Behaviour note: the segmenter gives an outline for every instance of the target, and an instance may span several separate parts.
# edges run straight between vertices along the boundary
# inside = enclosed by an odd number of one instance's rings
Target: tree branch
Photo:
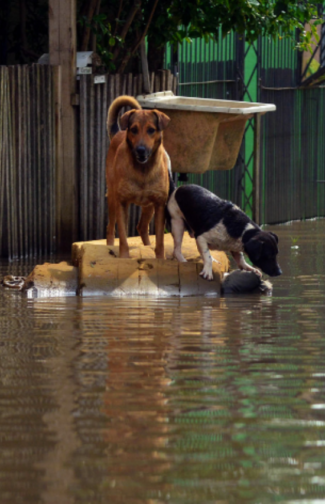
[[[119,8],[117,14],[116,19],[119,20],[122,10],[123,4],[123,0],[120,0],[119,4]],[[118,22],[116,22],[113,34],[114,37],[116,34],[116,33],[118,26]]]
[[[122,40],[124,40],[136,14],[140,8],[141,6],[141,0],[135,0],[132,6],[128,16],[121,32],[119,36]],[[115,61],[119,55],[121,48],[121,46],[115,48],[115,50],[113,54],[113,61]]]
[[[85,26],[82,39],[81,47],[81,51],[86,51],[88,48],[90,38],[91,30],[89,26]],[[87,18],[90,23],[93,17],[97,6],[97,5],[100,0],[89,0],[87,8]]]
[[[160,0],[155,0],[154,4],[148,19],[145,29],[142,34],[140,38],[133,47],[130,52],[129,50],[122,60],[117,71],[119,73],[123,73],[127,64],[129,60],[134,54],[140,46],[141,44],[144,40],[147,34],[149,28],[152,21],[153,16],[159,1]]]
[[[96,52],[97,38],[97,37],[95,33],[92,33],[91,40],[91,50],[94,52]],[[95,12],[96,15],[98,15],[100,10],[101,0],[98,0]]]
[[[153,16],[159,1],[160,0],[155,0],[152,10],[148,19],[147,24],[143,33],[135,47],[132,51],[133,54],[137,49],[138,49],[142,42],[145,38],[147,34],[149,28],[152,21]]]

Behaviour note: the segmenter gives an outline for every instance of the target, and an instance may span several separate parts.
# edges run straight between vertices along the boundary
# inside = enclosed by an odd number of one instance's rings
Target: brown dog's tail
[[[134,109],[141,109],[142,107],[135,98],[126,95],[122,95],[114,100],[110,106],[108,111],[107,120],[107,127],[108,135],[111,140],[115,134],[119,131],[118,118],[119,111],[124,107],[128,106]]]

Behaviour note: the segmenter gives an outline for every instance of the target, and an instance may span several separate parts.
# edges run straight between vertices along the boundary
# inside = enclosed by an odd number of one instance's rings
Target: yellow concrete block
[[[198,286],[197,271],[196,264],[192,262],[188,262],[184,263],[179,263],[179,270],[180,292],[180,297],[189,296],[194,296],[198,295]]]
[[[28,291],[28,295],[46,297],[75,295],[77,293],[84,296],[104,295],[111,296],[182,296],[213,295],[220,294],[220,283],[223,273],[228,270],[228,259],[224,252],[213,251],[212,255],[218,261],[213,263],[214,281],[209,282],[201,278],[199,274],[202,268],[202,262],[196,246],[196,242],[185,233],[183,244],[183,253],[188,262],[179,264],[173,257],[173,237],[169,234],[165,234],[165,260],[155,258],[155,237],[151,235],[151,246],[143,246],[140,237],[129,238],[130,259],[119,259],[119,242],[116,240],[113,246],[106,246],[106,240],[99,240],[75,243],[72,248],[72,259],[73,265],[63,262],[56,264],[46,263],[35,268],[28,278],[28,283],[34,283],[34,288]]]
[[[174,260],[170,260],[156,259],[158,266],[158,282],[159,296],[163,297],[166,296],[179,296],[180,294],[179,266],[178,262]]]
[[[61,262],[56,264],[49,263],[45,263],[42,265],[37,265],[27,278],[26,283],[27,286],[32,286],[32,288],[28,289],[28,296],[33,297],[51,297],[74,296],[76,295],[78,288],[78,269],[66,262]]]
[[[213,263],[214,281],[209,282],[198,276],[202,268],[202,262],[194,240],[185,232],[182,250],[188,263],[178,263],[173,257],[174,242],[171,234],[165,234],[165,250],[166,260],[156,260],[155,255],[155,236],[150,236],[151,246],[144,246],[140,237],[132,237],[128,239],[130,254],[130,259],[119,259],[119,244],[117,239],[113,246],[107,246],[105,240],[74,243],[72,249],[73,264],[79,265],[79,274],[80,294],[85,295],[134,296],[179,296],[220,294],[220,281],[224,272],[228,270],[228,260],[226,254],[216,251],[211,252],[217,261]]]
[[[118,282],[118,263],[115,257],[107,247],[106,244],[94,244],[94,242],[86,243],[80,248],[78,260],[79,266],[79,295],[111,295],[117,286]]]
[[[137,296],[140,294],[139,285],[139,278],[138,265],[137,261],[130,259],[123,259],[117,260],[118,266],[118,279],[117,286],[113,293],[114,296],[123,297]]]
[[[218,294],[220,294],[221,290],[221,278],[220,271],[216,272],[213,265],[213,280],[209,281],[200,276],[200,274],[203,268],[203,263],[196,263],[197,272],[198,286],[198,296],[212,296]]]
[[[140,295],[148,295],[157,297],[159,295],[158,278],[158,263],[156,259],[151,260],[149,259],[138,259],[137,264],[138,262],[139,286],[139,291]]]

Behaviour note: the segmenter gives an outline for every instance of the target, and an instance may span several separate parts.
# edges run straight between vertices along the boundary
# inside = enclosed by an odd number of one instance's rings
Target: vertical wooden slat
[[[16,117],[16,143],[15,147],[16,151],[17,178],[18,192],[18,256],[24,256],[23,239],[23,235],[24,231],[23,226],[23,173],[22,166],[24,142],[22,133],[23,113],[23,108],[21,91],[22,71],[22,67],[17,65],[14,69],[14,76],[16,92],[14,94],[14,98],[16,106],[13,112]]]
[[[172,79],[173,77],[170,70],[168,70],[166,71],[167,75],[167,90],[172,90]]]
[[[175,76],[173,76],[172,89],[172,90],[175,96],[176,94],[177,96],[177,77]]]
[[[30,258],[33,254],[33,208],[31,204],[32,198],[32,143],[31,120],[31,99],[30,76],[30,69],[27,65],[25,69],[26,89],[26,140],[27,146],[26,153],[27,151],[26,168],[26,184],[27,200],[26,204],[27,208],[28,249],[28,255]]]
[[[42,92],[41,99],[41,118],[40,128],[42,133],[41,138],[42,139],[41,146],[41,168],[43,175],[42,193],[45,194],[45,201],[43,198],[42,207],[43,225],[42,229],[43,237],[43,246],[44,254],[48,256],[49,250],[49,218],[50,210],[49,187],[49,179],[50,167],[48,153],[49,127],[47,113],[47,98],[50,92],[49,90],[47,66],[43,65],[40,65],[41,88]],[[44,130],[48,133],[44,135]]]
[[[33,255],[35,256],[41,251],[38,247],[38,205],[35,204],[38,200],[38,183],[37,185],[38,177],[38,155],[37,114],[37,75],[35,66],[32,66],[30,70],[31,82],[30,80],[31,88],[31,110],[32,116],[31,121],[32,143],[32,196],[32,200],[31,200],[33,216]]]
[[[127,75],[121,75],[121,95],[123,95],[127,94]]]
[[[94,80],[90,79],[90,88],[89,103],[90,107],[89,114],[89,132],[88,130],[89,152],[88,166],[89,174],[89,184],[87,189],[88,195],[88,220],[87,239],[90,239],[94,223],[93,204],[94,206],[94,194],[93,190],[94,182],[94,92],[95,94],[93,81]]]
[[[143,75],[141,74],[139,74],[138,79],[137,88],[137,92],[136,96],[142,94],[143,92]]]
[[[81,147],[80,164],[81,171],[80,175],[81,179],[80,181],[81,193],[81,235],[82,240],[87,240],[88,224],[88,149],[89,143],[87,133],[88,135],[88,113],[89,107],[88,84],[87,76],[82,75],[80,78],[80,94],[82,98],[80,105],[80,143]]]
[[[101,110],[102,104],[102,84],[98,84],[95,86],[96,96],[96,169],[95,171],[96,175],[95,188],[96,192],[94,210],[95,221],[94,226],[95,238],[97,239],[102,238],[100,231],[100,219],[102,202],[100,197],[101,191],[100,192],[102,170],[101,163],[101,147],[102,137],[101,132],[103,127]]]
[[[160,90],[161,82],[160,74],[157,72],[156,76],[155,74],[154,92],[158,92]]]
[[[115,77],[115,97],[119,96],[121,93],[121,76],[120,74],[116,74]]]
[[[17,140],[16,129],[16,119],[15,115],[16,101],[15,76],[15,67],[9,67],[9,80],[8,93],[10,106],[8,114],[9,121],[8,125],[9,139],[8,174],[10,185],[9,189],[11,210],[11,223],[12,253],[11,258],[13,259],[17,258],[19,254],[18,247],[18,208],[19,194],[17,184],[18,173],[16,161],[16,144]]]
[[[36,90],[36,115],[35,119],[36,129],[36,147],[37,145],[36,154],[36,164],[37,168],[36,179],[37,192],[36,193],[37,197],[36,201],[39,202],[42,197],[42,183],[44,175],[42,172],[42,167],[41,122],[41,72],[40,65],[34,65],[35,71],[34,75],[35,79],[34,83]],[[43,214],[41,205],[37,203],[37,247],[38,253],[42,255],[44,251],[43,240]]]
[[[260,196],[261,178],[260,155],[261,128],[261,114],[255,114],[254,144],[254,156],[253,179],[253,219],[258,225],[261,224],[260,211]]]
[[[114,75],[108,75],[108,85],[107,89],[108,93],[108,109],[113,100],[115,95],[114,94],[114,88],[115,84]]]
[[[8,252],[8,256],[11,260],[13,256],[12,237],[12,216],[13,208],[11,204],[11,189],[12,187],[10,175],[10,147],[9,142],[10,120],[10,104],[9,81],[9,69],[7,69],[6,84],[5,92],[6,112],[4,120],[5,130],[4,140],[6,147],[5,154],[5,173],[6,191],[7,225],[8,229],[7,234]]]
[[[150,77],[150,84],[152,92],[155,92],[155,73],[153,72],[151,72]]]
[[[26,94],[26,64],[22,68],[21,90],[22,100],[21,98],[22,104],[21,109],[22,127],[21,125],[22,133],[21,145],[22,153],[22,160],[21,164],[22,170],[23,192],[23,206],[22,204],[23,212],[22,222],[23,230],[23,241],[22,245],[23,251],[23,256],[27,257],[28,253],[28,212],[27,191],[28,187],[27,180],[27,162],[28,164],[27,155],[28,144],[27,139],[27,127]]]
[[[7,107],[5,88],[5,76],[6,68],[0,66],[0,102],[2,105],[0,108],[0,254],[4,253],[3,252],[4,234],[4,219],[5,197],[5,152],[6,148],[5,135],[5,127],[4,120],[5,122],[6,105]]]
[[[137,75],[135,75],[133,81],[133,89],[132,96],[137,96],[138,92],[138,82],[139,76]]]
[[[101,144],[101,152],[100,163],[101,169],[100,192],[100,212],[99,221],[100,225],[99,229],[100,237],[105,237],[105,214],[106,200],[105,196],[106,192],[105,164],[107,149],[107,133],[106,128],[107,106],[107,76],[103,85],[102,98],[102,104],[101,108],[102,112],[102,120],[101,133],[102,137]]]
[[[53,142],[55,129],[55,107],[53,91],[53,79],[54,73],[52,67],[49,67],[49,85],[48,108],[49,139],[49,147],[50,169],[50,180],[49,187],[50,195],[49,193],[50,209],[49,229],[50,237],[50,252],[52,255],[55,251],[55,206],[55,169],[56,165],[55,160],[55,147]]]
[[[127,77],[127,94],[132,96],[132,89],[133,81],[133,77],[132,73],[129,73]]]

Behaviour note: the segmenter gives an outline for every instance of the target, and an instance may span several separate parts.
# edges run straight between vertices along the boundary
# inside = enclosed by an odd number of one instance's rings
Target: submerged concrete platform
[[[173,240],[171,234],[165,234],[165,260],[155,258],[155,236],[150,236],[151,246],[144,246],[140,237],[128,238],[130,249],[130,259],[119,259],[119,239],[115,240],[114,246],[106,246],[106,240],[100,240],[74,243],[72,247],[72,265],[61,263],[57,265],[47,264],[36,267],[28,279],[33,282],[34,294],[40,296],[54,296],[63,295],[66,289],[66,295],[127,297],[134,296],[152,296],[156,297],[175,296],[219,295],[221,290],[221,282],[223,275],[229,268],[228,258],[224,252],[213,251],[212,255],[216,261],[213,265],[214,281],[203,280],[200,274],[202,267],[202,262],[196,246],[196,242],[186,233],[184,237],[182,251],[188,262],[179,264],[173,257]]]

